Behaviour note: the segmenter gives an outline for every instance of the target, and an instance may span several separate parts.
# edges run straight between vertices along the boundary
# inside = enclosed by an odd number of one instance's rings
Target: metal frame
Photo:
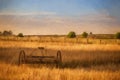
[[[57,55],[55,56],[45,56],[42,52],[44,49],[45,51],[44,47],[38,47],[38,49],[40,49],[42,54],[42,56],[34,56],[28,55],[30,56],[26,55],[26,54],[24,50],[21,50],[19,54],[19,64],[18,62],[19,65],[24,64],[56,64],[56,67],[59,67],[62,62],[62,58],[61,51],[59,50],[57,51]]]

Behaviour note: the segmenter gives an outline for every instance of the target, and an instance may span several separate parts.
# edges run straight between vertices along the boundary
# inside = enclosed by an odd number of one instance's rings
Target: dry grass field
[[[103,71],[92,70],[92,69],[88,71],[89,70],[83,69],[66,69],[68,68],[64,69],[48,68],[44,67],[40,68],[31,68],[25,65],[19,67],[15,65],[13,65],[1,63],[0,68],[0,79],[3,80],[120,80],[120,70],[118,71],[105,70]]]
[[[97,44],[98,43],[90,44],[83,44],[71,42],[67,43],[68,42],[43,42],[43,43],[39,41],[30,41],[32,40],[27,41],[19,40],[20,41],[12,40],[0,40],[0,80],[120,80],[120,46],[118,43],[114,42],[114,44]],[[24,50],[27,55],[31,54],[32,52],[32,55],[41,55],[38,53],[40,53],[37,47],[42,46],[46,48],[47,52],[46,56],[47,55],[52,55],[56,56],[56,54],[57,50],[61,50],[62,54],[62,63],[60,66],[60,68],[55,68],[55,66],[53,65],[49,65],[31,64],[29,65],[27,64],[19,66],[18,65],[18,60],[19,52],[22,50]],[[107,43],[107,40],[105,40],[106,42]],[[119,42],[119,41],[120,40],[116,41]]]

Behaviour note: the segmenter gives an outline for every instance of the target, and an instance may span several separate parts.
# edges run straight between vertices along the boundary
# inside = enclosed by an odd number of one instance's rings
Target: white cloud
[[[40,12],[0,12],[0,15],[56,15],[56,13],[54,12],[48,12],[42,11]]]
[[[74,31],[78,33],[78,34],[84,31],[96,33],[112,33],[116,32],[120,30],[120,24],[114,16],[109,16],[108,14],[102,13],[96,14],[92,14],[80,16],[72,17],[74,16],[65,17],[67,16],[58,16],[51,13],[43,12],[42,14],[42,12],[38,14],[41,16],[37,16],[38,12],[35,16],[35,13],[30,13],[29,12],[29,16],[25,16],[28,15],[27,13],[26,15],[20,14],[24,16],[15,16],[9,17],[11,16],[7,17],[0,17],[0,23],[1,21],[0,25],[1,29],[8,29],[8,28],[12,30],[13,28],[14,30],[14,31],[18,32],[22,32],[26,34],[38,34],[36,33],[45,34],[66,34],[70,31]],[[50,15],[48,16],[43,16],[43,14],[46,15]],[[34,16],[31,16],[32,15]]]

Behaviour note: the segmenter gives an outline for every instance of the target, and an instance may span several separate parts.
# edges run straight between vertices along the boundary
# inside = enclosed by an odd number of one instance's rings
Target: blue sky
[[[40,11],[49,12],[54,12],[58,14],[59,15],[71,15],[86,14],[90,14],[88,13],[99,11],[99,9],[104,8],[103,5],[104,1],[102,0],[0,0],[0,12],[21,12],[19,13],[28,12],[42,12]],[[107,5],[108,5],[107,8],[109,8],[109,5],[109,4],[104,4]],[[118,2],[120,1],[118,0],[117,0]],[[108,0],[110,1],[112,0]],[[110,6],[111,4],[110,2]]]
[[[22,23],[20,19],[22,18],[18,18],[19,15],[17,14],[24,15],[28,16],[26,15],[38,16],[38,15],[42,17],[44,16],[45,20],[46,18],[50,18],[48,19],[54,22],[52,23],[46,23],[53,25],[55,21],[56,22],[56,18],[57,16],[57,20],[66,20],[70,21],[73,20],[72,22],[75,22],[73,26],[76,24],[79,24],[79,21],[84,22],[80,24],[82,24],[86,25],[90,22],[96,22],[94,26],[97,29],[97,27],[100,28],[100,25],[109,26],[111,26],[106,28],[106,34],[107,33],[111,32],[107,30],[113,30],[109,28],[113,27],[112,28],[116,27],[113,33],[117,30],[119,30],[120,32],[120,25],[119,27],[120,19],[120,9],[119,11],[120,5],[120,0],[0,0],[0,14],[1,16],[6,15],[17,15],[17,19],[16,17],[17,22],[13,24],[15,24],[18,22],[21,23]],[[39,22],[39,20],[41,21],[41,18],[38,20],[38,23],[36,22],[36,18],[32,18],[31,16],[27,17],[23,17],[26,18],[27,22],[32,22],[28,20],[31,17],[34,21],[33,25],[36,25],[36,24],[40,23],[42,23],[38,25],[37,24],[38,28],[42,27],[40,26],[38,26],[45,22],[43,21],[41,22]],[[90,31],[90,28],[93,28],[91,24],[90,26],[83,27],[83,30],[81,31]],[[62,25],[60,26],[64,25],[68,26],[69,23],[66,21],[66,23],[61,24],[55,23],[56,25],[57,26]],[[9,28],[12,29],[20,29],[20,25],[17,24],[14,28]],[[66,29],[71,30],[78,31],[73,27],[69,29],[68,29],[69,27]],[[52,31],[48,31],[51,33],[47,33],[45,34],[50,34],[55,33],[57,32]],[[5,26],[7,25],[3,23],[3,20],[0,24]],[[37,34],[39,32],[35,33],[36,31],[36,30],[34,30],[33,34]],[[29,25],[25,26],[23,26],[27,29]],[[99,33],[101,33],[100,32],[96,30],[96,31],[93,32]],[[49,26],[47,26],[47,29],[52,28]],[[8,25],[6,26],[13,26],[8,23]],[[27,35],[29,33],[27,32],[26,32],[23,30]],[[8,28],[6,27],[7,28],[1,28],[1,30],[4,29]],[[96,17],[99,18],[101,19],[96,19]],[[44,31],[43,33],[44,35],[45,33]],[[66,31],[62,32],[65,33]],[[43,28],[42,28],[43,30],[45,29]],[[14,20],[13,17],[12,19]],[[42,25],[45,26],[47,25]],[[17,30],[16,33],[18,32]],[[81,25],[77,25],[79,26]],[[86,28],[88,27],[88,29]],[[20,30],[22,31],[22,29]],[[89,19],[90,18],[92,19]]]
[[[92,3],[88,0],[0,0],[0,11],[3,12],[42,12],[40,11],[49,12],[54,12],[58,14],[59,15],[69,15],[84,14],[89,13],[96,10],[95,9],[95,8],[99,8],[100,6],[101,5],[97,6],[100,1],[98,0],[96,3],[96,0],[93,0],[93,3]]]
[[[84,14],[88,14],[94,12],[99,11],[103,9],[104,9],[110,13],[114,15],[119,14],[120,12],[119,7],[120,9],[120,0],[0,0],[0,12],[42,12],[40,11],[49,12],[56,12],[58,14],[68,15],[71,14],[69,15]]]

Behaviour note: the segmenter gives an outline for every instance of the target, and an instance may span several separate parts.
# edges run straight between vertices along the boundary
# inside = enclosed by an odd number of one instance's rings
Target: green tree
[[[120,32],[117,32],[115,35],[116,38],[119,39],[120,39]]]
[[[9,36],[13,35],[12,31],[8,31],[7,30],[3,31],[3,33],[4,36]]]
[[[76,33],[72,31],[68,33],[67,37],[70,38],[75,38],[76,37]]]
[[[94,33],[90,32],[89,35],[92,35]]]
[[[0,35],[2,35],[2,32],[0,30]]]
[[[23,33],[19,33],[18,36],[19,37],[24,37]]]
[[[88,37],[88,33],[87,32],[83,32],[82,35],[82,37],[87,38]]]

